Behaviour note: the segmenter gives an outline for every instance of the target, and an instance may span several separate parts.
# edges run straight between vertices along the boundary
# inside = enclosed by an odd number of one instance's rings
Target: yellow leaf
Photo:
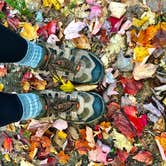
[[[127,138],[128,137],[126,137],[122,134],[117,132],[116,129],[113,129],[113,132],[111,134],[113,141],[114,139],[115,147],[117,147],[119,149],[123,150],[124,148],[128,151],[126,152],[130,152],[130,151],[132,148],[133,147],[131,143]]]
[[[134,48],[134,54],[133,59],[138,62],[142,62],[146,56],[147,57],[149,54],[148,49],[146,47],[138,46]]]
[[[6,161],[10,162],[11,160],[9,154],[5,154],[4,157],[6,160]]]
[[[46,7],[52,7],[52,4],[54,6],[56,10],[60,10],[61,6],[59,1],[57,0],[43,0],[43,6]]]
[[[133,18],[132,25],[137,26],[135,27],[140,27],[148,21],[148,17],[146,16],[145,16],[141,19]]]
[[[163,102],[164,105],[166,105],[166,97],[165,97],[162,102]]]
[[[57,133],[58,137],[62,139],[66,139],[67,135],[66,133],[62,131],[58,131]]]
[[[74,86],[69,79],[67,82],[64,82],[62,79],[62,84],[64,84],[60,86],[60,89],[64,91],[65,92],[70,92],[74,91]]]
[[[4,86],[1,82],[0,84],[0,92],[3,91],[4,87]]]
[[[20,26],[23,26],[23,28],[21,32],[20,31],[20,35],[24,38],[28,40],[33,40],[38,38],[37,31],[39,27],[37,26],[39,25],[32,26],[32,24],[30,23],[25,23],[27,22],[24,23]]]

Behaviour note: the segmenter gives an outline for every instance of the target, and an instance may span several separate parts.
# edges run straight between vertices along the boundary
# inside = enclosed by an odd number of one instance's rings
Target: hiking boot
[[[100,118],[104,112],[105,110],[105,105],[103,100],[98,94],[94,93],[89,93],[76,91],[72,93],[58,92],[56,91],[46,90],[41,92],[42,96],[44,99],[46,108],[46,112],[47,116],[49,116],[53,114],[57,117],[63,119],[67,121],[76,123],[77,124],[82,124],[91,123]]]
[[[95,55],[90,52],[84,50],[76,49],[72,49],[66,48],[65,50],[55,51],[57,50],[48,49],[48,54],[45,59],[46,59],[44,63],[41,67],[42,70],[48,70],[51,74],[53,76],[58,76],[58,78],[62,77],[75,83],[79,83],[96,84],[101,81],[104,75],[104,67],[102,63]]]

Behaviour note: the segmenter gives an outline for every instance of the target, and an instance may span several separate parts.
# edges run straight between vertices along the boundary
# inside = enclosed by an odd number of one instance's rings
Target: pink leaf
[[[151,165],[153,162],[153,157],[151,153],[147,151],[139,151],[141,152],[137,152],[139,153],[132,158],[136,160],[137,160],[137,161],[145,163],[147,165]]]

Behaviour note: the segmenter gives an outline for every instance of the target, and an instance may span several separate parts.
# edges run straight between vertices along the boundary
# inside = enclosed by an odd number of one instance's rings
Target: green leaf
[[[31,16],[31,14],[29,10],[27,9],[26,4],[24,0],[5,0],[9,5],[15,9],[17,9],[20,13],[29,17]]]

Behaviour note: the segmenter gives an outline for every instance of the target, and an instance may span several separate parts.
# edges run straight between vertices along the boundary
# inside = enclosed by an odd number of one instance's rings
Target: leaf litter
[[[94,52],[102,61],[105,68],[105,75],[102,81],[96,85],[73,85],[69,79],[66,83],[62,78],[51,77],[44,71],[33,70],[29,68],[11,64],[0,65],[0,91],[9,92],[34,92],[48,88],[59,89],[70,92],[74,90],[89,91],[95,91],[102,96],[106,104],[106,113],[99,120],[92,124],[86,125],[78,125],[67,122],[54,116],[37,119],[32,119],[11,124],[0,129],[0,164],[8,166],[10,165],[31,166],[41,165],[46,166],[54,165],[79,166],[83,165],[92,166],[101,166],[105,165],[120,166],[154,165],[153,166],[165,165],[166,161],[166,129],[165,125],[166,117],[166,42],[166,0],[118,0],[120,1],[98,0],[38,0],[34,1],[30,0],[5,0],[0,2],[0,20],[2,24],[19,34],[25,39],[39,43],[45,47],[60,51],[60,46],[64,47],[85,49]]]

